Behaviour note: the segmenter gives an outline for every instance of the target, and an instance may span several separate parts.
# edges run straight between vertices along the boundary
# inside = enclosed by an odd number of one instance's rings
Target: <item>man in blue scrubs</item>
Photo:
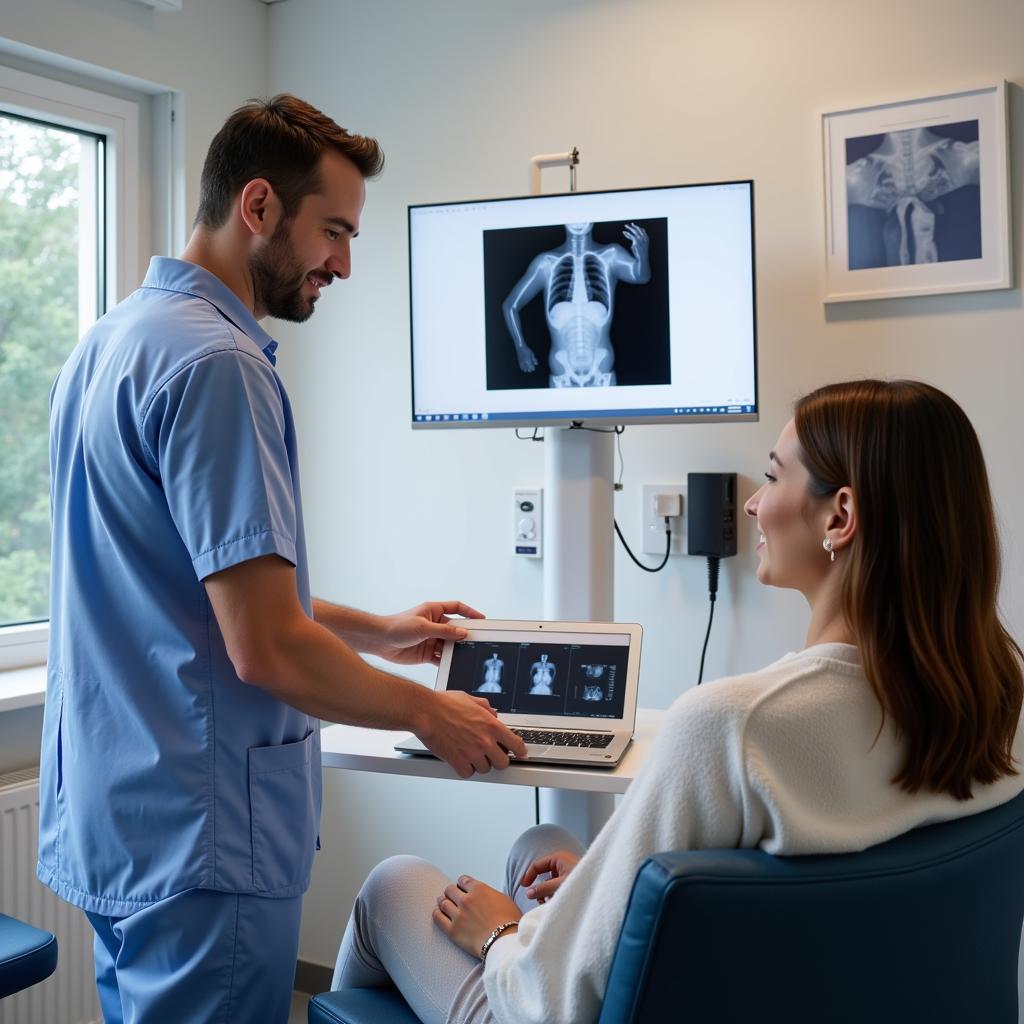
[[[324,287],[350,274],[350,243],[358,231],[367,178],[379,173],[383,158],[375,140],[350,134],[300,99],[283,95],[236,110],[213,141],[204,166],[197,226],[181,259],[154,258],[142,286],[94,325],[62,368],[51,397],[52,609],[42,760],[39,879],[84,910],[94,926],[97,981],[106,1022],[285,1022],[297,955],[301,895],[308,886],[321,813],[319,719],[413,731],[463,776],[507,766],[509,755],[526,756],[522,742],[498,722],[486,701],[463,693],[439,694],[368,665],[360,650],[406,664],[434,659],[444,638],[466,635],[448,616],[477,614],[459,602],[433,602],[395,616],[376,616],[310,599],[294,427],[289,401],[274,365],[276,344],[257,322],[267,315],[297,321],[308,319]]]

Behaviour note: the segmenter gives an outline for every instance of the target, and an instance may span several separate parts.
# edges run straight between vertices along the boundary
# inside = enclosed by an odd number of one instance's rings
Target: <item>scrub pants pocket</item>
[[[321,770],[319,764],[311,765],[311,757],[314,746],[314,733],[310,732],[303,740],[281,745],[248,748],[248,765],[252,850],[253,886],[256,891],[270,893],[298,885],[308,884],[314,857],[317,827],[312,772]]]

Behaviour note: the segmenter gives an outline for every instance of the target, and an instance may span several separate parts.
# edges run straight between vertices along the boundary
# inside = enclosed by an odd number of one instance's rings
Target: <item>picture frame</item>
[[[1011,284],[1011,245],[1006,82],[985,87],[919,99],[835,111],[822,115],[826,244],[826,303],[1008,288]]]

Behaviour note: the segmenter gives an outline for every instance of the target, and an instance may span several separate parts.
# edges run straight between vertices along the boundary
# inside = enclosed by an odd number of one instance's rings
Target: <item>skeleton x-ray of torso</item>
[[[519,313],[541,290],[551,341],[549,360],[549,387],[594,387],[615,385],[614,354],[611,338],[615,286],[619,280],[642,285],[650,280],[647,233],[635,223],[626,224],[624,232],[632,253],[619,244],[599,245],[591,238],[592,223],[565,225],[566,241],[561,247],[538,255],[504,301],[503,314],[514,343],[519,366],[524,373],[532,373],[538,365],[537,357],[524,338]]]
[[[483,681],[476,692],[481,693],[503,693],[501,684],[504,662],[494,652],[492,654],[483,664]]]
[[[552,695],[552,685],[557,667],[548,660],[548,654],[541,654],[539,661],[533,663],[530,670],[531,688],[528,695]]]
[[[925,128],[889,132],[879,147],[869,154],[847,165],[846,172],[848,203],[884,210],[895,217],[895,233],[891,241],[900,265],[937,262],[940,258],[935,241],[935,215],[927,204],[961,187],[979,183],[979,141],[965,142],[937,135]]]

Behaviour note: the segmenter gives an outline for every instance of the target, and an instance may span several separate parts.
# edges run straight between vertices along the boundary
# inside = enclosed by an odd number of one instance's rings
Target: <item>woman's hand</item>
[[[479,958],[483,943],[495,928],[508,921],[518,921],[522,915],[515,903],[503,893],[467,875],[461,875],[457,882],[446,887],[432,913],[433,920],[451,940],[472,956]],[[504,934],[511,934],[514,929],[510,929]]]
[[[520,882],[521,886],[528,886],[526,895],[540,903],[547,902],[579,862],[580,857],[568,851],[562,850],[538,858],[529,866]],[[539,875],[550,873],[551,878],[533,884]]]

